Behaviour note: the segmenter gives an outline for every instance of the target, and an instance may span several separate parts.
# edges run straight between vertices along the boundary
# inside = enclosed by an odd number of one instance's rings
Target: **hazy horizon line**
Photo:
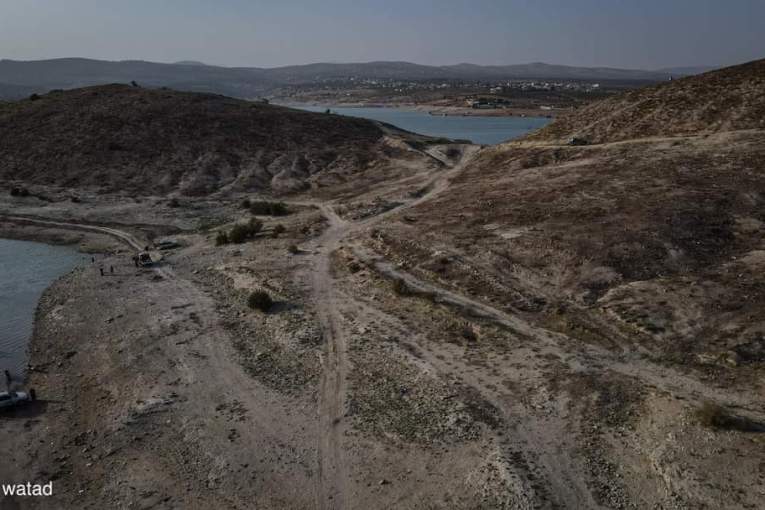
[[[86,60],[115,63],[128,62],[141,62],[168,65],[182,65],[186,63],[190,65],[202,65],[208,67],[213,67],[235,69],[239,68],[262,69],[266,70],[293,67],[297,67],[324,64],[331,65],[353,65],[383,63],[397,63],[439,68],[466,65],[471,65],[481,67],[503,67],[533,65],[543,65],[576,68],[599,69],[613,69],[654,72],[667,69],[686,68],[721,68],[741,64],[760,59],[748,60],[739,62],[722,64],[685,64],[666,66],[659,68],[645,68],[625,66],[601,65],[583,65],[552,63],[538,60],[522,62],[497,64],[481,64],[465,61],[448,64],[428,64],[405,60],[378,60],[356,61],[339,61],[323,60],[297,64],[283,64],[275,66],[239,65],[227,65],[205,62],[191,58],[187,58],[171,61],[154,60],[143,58],[133,58],[113,59],[79,56],[66,56],[62,57],[51,57],[31,59],[5,58],[0,58],[0,61],[21,62],[25,63],[61,60]]]

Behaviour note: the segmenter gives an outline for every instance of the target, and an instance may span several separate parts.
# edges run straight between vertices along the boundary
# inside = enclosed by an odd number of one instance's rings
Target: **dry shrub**
[[[411,295],[412,291],[408,285],[404,280],[399,278],[394,280],[392,287],[394,292],[398,295],[402,296],[406,296]]]
[[[257,309],[261,311],[266,312],[270,310],[273,305],[273,300],[269,294],[269,293],[263,290],[258,290],[251,293],[248,298],[247,302],[248,306],[252,309]]]

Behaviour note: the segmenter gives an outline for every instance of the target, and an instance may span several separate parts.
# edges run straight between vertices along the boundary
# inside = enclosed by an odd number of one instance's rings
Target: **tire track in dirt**
[[[364,221],[352,224],[341,218],[328,203],[304,202],[300,205],[312,205],[318,208],[329,224],[327,230],[309,246],[314,258],[312,265],[311,286],[313,298],[325,337],[326,351],[322,360],[323,369],[319,392],[318,468],[316,494],[317,508],[343,509],[348,506],[347,470],[342,439],[347,426],[344,421],[349,365],[347,354],[347,336],[341,325],[343,320],[331,270],[331,256],[345,238],[357,231],[383,220],[388,214],[382,214]],[[444,172],[440,172],[425,185],[429,191],[421,197],[395,209],[391,213],[416,205],[432,198],[448,188],[448,180],[461,170],[480,148],[469,145],[465,150],[461,161]],[[443,155],[430,153],[426,154],[446,165],[447,161]]]
[[[330,509],[343,508],[347,505],[347,475],[342,440],[345,427],[343,421],[347,388],[348,365],[346,337],[341,325],[342,318],[337,307],[331,270],[331,255],[338,246],[347,231],[347,223],[325,205],[317,205],[329,222],[329,227],[313,244],[314,257],[311,283],[313,298],[324,335],[326,350],[322,359],[323,368],[319,391],[318,471],[317,476],[316,499],[317,507]]]
[[[436,301],[456,309],[459,313],[489,321],[504,328],[534,340],[541,354],[553,354],[574,372],[586,372],[607,370],[636,379],[661,390],[681,396],[691,403],[700,403],[706,400],[715,400],[723,404],[748,411],[751,416],[763,418],[764,414],[757,409],[756,400],[743,395],[733,396],[710,387],[693,377],[654,363],[633,352],[614,353],[598,346],[583,344],[565,335],[532,325],[523,319],[462,295],[420,280],[397,269],[378,255],[364,251],[356,242],[350,248],[358,258],[386,277],[401,280],[418,292],[434,297]],[[487,400],[501,410],[506,422],[516,422],[517,441],[515,445],[527,459],[537,458],[535,464],[542,467],[554,499],[566,505],[574,503],[584,507],[597,507],[583,475],[572,458],[559,459],[566,440],[542,444],[541,437],[536,428],[551,425],[525,413],[518,417],[518,409],[511,409],[491,396]],[[428,192],[421,197],[379,215],[350,225],[340,218],[327,203],[318,207],[330,224],[328,240],[324,255],[328,258],[341,241],[352,234],[371,227],[389,217],[434,198],[449,188],[450,182],[478,152],[477,148],[469,147],[460,162],[433,178],[427,185]],[[433,353],[427,353],[427,361],[441,372],[450,374],[455,369],[446,365]],[[475,379],[466,381],[485,397],[493,392]],[[347,360],[336,360],[326,366],[347,371]],[[327,327],[334,339],[343,337],[335,322]],[[337,315],[337,303],[333,302],[326,307],[331,314]],[[560,421],[561,431],[562,435],[566,426]],[[332,403],[336,397],[325,394]],[[337,356],[337,348],[335,343],[333,355]],[[332,391],[330,387],[324,386],[325,391]],[[342,458],[335,453],[334,459]],[[336,301],[337,296],[330,291]]]
[[[504,457],[513,461],[507,461],[507,468],[519,474],[524,492],[517,496],[524,502],[517,508],[600,508],[588,488],[586,477],[574,459],[566,453],[573,451],[570,434],[566,434],[566,424],[559,414],[552,418],[544,419],[517,403],[510,403],[493,387],[480,377],[471,374],[468,364],[456,353],[426,340],[417,333],[408,339],[398,339],[399,343],[420,360],[425,362],[441,377],[448,380],[458,375],[462,384],[472,388],[501,414],[502,422],[512,429],[511,433],[500,436],[495,434],[494,438]],[[363,317],[387,324],[395,331],[406,330],[405,326],[396,318],[362,300],[353,300],[352,305],[356,308],[355,315],[357,320]],[[523,359],[522,363],[531,366],[541,357],[540,353],[535,353]]]
[[[0,216],[0,221],[7,221],[15,223],[37,225],[45,227],[50,227],[61,228],[69,230],[76,230],[94,232],[108,235],[127,244],[132,248],[138,250],[142,250],[143,246],[139,240],[131,234],[117,229],[87,224],[80,223],[62,222],[53,220],[32,218],[20,216]]]
[[[450,306],[466,316],[487,320],[497,325],[542,342],[540,352],[555,355],[575,372],[599,370],[609,370],[622,375],[642,380],[660,389],[683,397],[689,401],[700,403],[705,400],[712,400],[728,407],[736,407],[760,418],[765,418],[765,414],[758,407],[757,399],[751,399],[742,394],[732,395],[728,392],[710,387],[692,376],[679,373],[670,367],[654,363],[635,352],[616,354],[599,346],[581,343],[563,334],[535,326],[515,315],[510,314],[481,302],[421,280],[396,268],[381,257],[357,246],[351,246],[351,250],[357,258],[371,266],[380,274],[388,278],[401,280],[416,294],[428,297],[438,303]]]

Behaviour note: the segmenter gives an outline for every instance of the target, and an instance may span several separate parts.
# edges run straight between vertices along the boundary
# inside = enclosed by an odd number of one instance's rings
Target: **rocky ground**
[[[496,471],[495,418],[475,410],[477,395],[425,367],[406,346],[390,339],[386,325],[376,330],[355,309],[354,298],[335,288],[334,252],[324,245],[337,241],[320,209],[305,205],[289,205],[291,215],[277,218],[266,217],[262,234],[247,243],[215,246],[216,232],[249,215],[238,203],[170,207],[161,199],[134,206],[100,195],[99,204],[66,201],[40,204],[35,198],[12,204],[26,219],[3,219],[2,235],[77,244],[96,255],[96,262],[57,280],[40,302],[30,359],[29,384],[38,389],[39,402],[2,417],[3,432],[22,438],[21,446],[5,443],[1,476],[7,481],[54,480],[55,494],[53,500],[3,500],[9,508],[204,508],[211,507],[326,508],[406,504],[417,507],[472,506],[474,501],[493,501],[505,483]],[[329,313],[348,340],[342,384],[348,395],[329,416],[325,384],[329,341],[320,315]],[[132,248],[99,228],[118,229],[141,246],[159,233],[171,235],[182,247],[166,252],[158,267],[140,270],[131,264]],[[329,309],[317,303],[315,274],[325,261],[333,300]],[[246,297],[255,289],[267,290],[276,303],[267,313],[249,309]],[[88,231],[38,224],[41,208],[47,209],[46,219],[92,229]],[[342,431],[337,440],[322,445],[328,433],[324,426]],[[132,224],[114,221],[127,209],[134,212]],[[101,277],[97,268],[112,266],[116,273]],[[273,236],[276,224],[284,226],[286,232]],[[331,416],[329,424],[315,417]]]
[[[286,215],[256,215],[241,206],[247,196],[230,190],[201,199],[130,196],[50,187],[33,185],[28,196],[0,196],[0,235],[77,244],[96,256],[96,262],[64,276],[46,292],[38,308],[27,383],[38,389],[38,403],[0,416],[0,432],[15,440],[0,442],[0,480],[54,482],[53,499],[3,499],[4,508],[420,508],[507,509],[565,508],[756,509],[765,501],[765,426],[763,370],[763,227],[762,130],[751,128],[698,134],[663,133],[647,138],[619,140],[581,147],[530,139],[494,147],[394,143],[393,153],[406,155],[380,172],[360,170],[355,181],[323,175],[326,185],[286,201]],[[153,268],[135,268],[130,256],[166,236],[178,242]],[[218,244],[224,232],[231,238],[237,225],[247,232],[241,243]],[[261,308],[250,296],[264,291],[273,302]],[[263,225],[253,236],[249,226],[254,215]],[[115,274],[99,275],[101,267],[115,267]]]
[[[41,205],[29,198],[20,212],[29,218],[46,209],[48,218],[122,230],[141,243],[169,233],[181,244],[152,269],[135,269],[129,257],[134,251],[121,240],[103,233],[3,221],[3,235],[77,243],[98,254],[96,263],[65,276],[47,291],[38,309],[29,380],[42,397],[36,405],[2,417],[4,433],[24,438],[21,448],[5,443],[4,480],[55,480],[56,501],[8,500],[9,508],[249,508],[255,505],[270,508],[388,508],[698,508],[720,506],[755,509],[763,495],[762,447],[756,394],[742,393],[734,400],[725,386],[708,386],[702,374],[669,371],[652,361],[543,326],[460,287],[459,279],[443,287],[385,236],[422,221],[418,211],[444,197],[476,151],[463,147],[439,166],[412,191],[404,181],[339,207],[309,200],[289,205],[289,216],[264,218],[264,228],[253,241],[216,247],[215,234],[250,216],[235,199],[170,207],[163,199],[147,199],[134,206],[118,197]],[[697,415],[704,397],[714,396],[738,405],[744,426],[704,426]],[[276,304],[266,313],[248,308],[247,297],[253,290],[267,290]],[[449,267],[463,257],[441,252],[434,263]],[[99,265],[114,266],[117,274],[99,277]],[[118,222],[128,210],[134,223]],[[274,237],[277,223],[286,230]]]

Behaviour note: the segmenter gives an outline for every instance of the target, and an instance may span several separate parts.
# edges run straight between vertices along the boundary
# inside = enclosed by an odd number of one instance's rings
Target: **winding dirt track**
[[[313,289],[316,306],[324,329],[327,348],[320,394],[319,469],[317,493],[317,507],[331,509],[348,508],[347,469],[344,465],[342,437],[346,425],[343,421],[345,408],[346,378],[349,370],[346,337],[341,325],[341,310],[355,306],[368,307],[334,290],[330,266],[330,255],[351,235],[374,226],[388,217],[432,199],[448,189],[450,182],[477,153],[478,147],[468,147],[458,163],[450,166],[440,154],[429,154],[446,165],[446,169],[438,174],[426,185],[427,193],[392,210],[356,223],[350,223],[342,219],[329,204],[315,204],[329,223],[329,227],[322,236],[315,241],[313,272]],[[550,425],[540,423],[524,412],[523,420],[516,428],[517,436],[513,447],[520,450],[528,463],[542,465],[552,498],[561,503],[583,508],[598,508],[588,489],[584,476],[574,463],[561,458],[562,442],[549,445],[549,437],[540,438],[536,428]],[[378,255],[367,252],[351,241],[351,249],[359,259],[375,268],[383,276],[406,281],[407,285],[436,296],[442,303],[455,307],[462,313],[498,322],[503,327],[542,341],[548,348],[546,352],[554,351],[561,354],[558,341],[551,333],[534,328],[522,320],[466,297],[418,280],[396,269]],[[490,391],[478,380],[470,379],[468,383],[499,410],[507,424],[519,420],[514,410],[506,404],[493,398]],[[453,373],[454,369],[443,362],[439,353],[424,351],[424,357],[441,374]],[[365,314],[380,315],[381,311],[370,309]],[[535,490],[530,486],[523,491],[527,494],[535,494]],[[533,505],[532,501],[525,501],[530,509]],[[537,494],[532,498],[539,501],[541,496]]]
[[[756,398],[741,394],[732,395],[727,391],[711,387],[694,377],[655,363],[633,352],[615,353],[595,345],[585,345],[562,334],[534,326],[523,319],[466,296],[418,279],[412,275],[398,269],[379,255],[371,252],[349,238],[354,234],[371,227],[388,217],[432,199],[447,189],[451,178],[458,174],[476,153],[476,148],[468,148],[460,162],[440,173],[428,183],[425,195],[384,213],[355,223],[350,223],[339,217],[330,204],[315,204],[329,222],[329,228],[316,242],[321,248],[315,254],[313,281],[314,298],[325,330],[327,350],[321,387],[319,465],[320,472],[317,502],[320,508],[346,508],[347,471],[343,464],[342,432],[346,426],[343,422],[346,388],[345,379],[349,370],[346,352],[346,335],[342,328],[340,310],[348,307],[365,305],[334,290],[329,257],[344,241],[358,259],[373,268],[382,276],[403,281],[413,291],[427,296],[467,317],[479,318],[531,339],[538,350],[535,359],[551,355],[564,362],[572,372],[586,372],[604,369],[633,378],[697,404],[712,400],[726,407],[736,408],[757,419],[765,418]],[[578,462],[568,455],[576,446],[568,443],[565,420],[544,421],[512,403],[499,401],[479,378],[468,378],[467,382],[500,411],[506,423],[515,423],[515,445],[529,462],[541,467],[552,499],[565,506],[575,508],[599,508],[588,487],[586,476]],[[455,372],[455,365],[444,364],[441,353],[430,352],[421,344],[415,346],[438,372],[447,374]],[[379,310],[369,309],[368,314],[380,314]],[[558,416],[566,414],[560,409]]]
[[[340,324],[341,318],[337,307],[331,272],[331,255],[347,232],[347,223],[334,214],[328,207],[322,205],[318,206],[329,222],[329,227],[315,243],[314,248],[315,258],[313,266],[312,291],[314,303],[322,326],[326,348],[326,353],[322,360],[323,372],[320,384],[319,403],[319,429],[317,488],[317,508],[344,508],[345,502],[347,473],[343,454],[342,437],[345,426],[343,422],[348,368],[346,337]]]
[[[323,331],[326,348],[322,361],[323,372],[319,387],[317,472],[314,478],[316,507],[326,509],[351,508],[350,475],[343,441],[349,426],[345,419],[348,374],[351,369],[348,358],[348,333],[344,327],[343,312],[361,307],[368,316],[385,314],[341,292],[336,286],[331,268],[332,254],[345,243],[359,259],[387,278],[402,280],[416,294],[426,295],[468,317],[479,318],[533,340],[538,348],[537,359],[552,354],[574,372],[586,372],[605,365],[607,370],[638,379],[690,401],[715,400],[725,406],[735,407],[761,419],[765,416],[755,399],[743,394],[733,395],[706,385],[693,377],[653,363],[633,353],[617,354],[593,345],[584,345],[565,336],[533,325],[519,317],[463,295],[421,280],[397,268],[380,256],[363,247],[351,237],[391,216],[432,199],[448,189],[451,178],[458,174],[477,152],[477,147],[467,146],[460,162],[452,166],[438,153],[429,154],[446,165],[426,186],[427,193],[381,215],[351,223],[341,218],[328,203],[300,203],[317,207],[330,224],[322,235],[305,246],[310,258],[310,273],[306,279],[310,282],[312,297]],[[527,459],[541,468],[553,500],[570,507],[597,508],[577,463],[565,453],[571,450],[564,429],[558,430],[560,438],[552,441],[550,433],[543,435],[539,429],[566,426],[562,420],[544,422],[515,404],[502,401],[479,378],[469,377],[465,381],[500,411],[504,420],[515,425],[514,448]],[[216,317],[212,314],[202,314],[202,329],[217,340],[204,343],[203,347],[209,370],[225,375],[225,387],[240,388],[235,397],[256,410],[259,403],[252,398],[253,388],[247,375],[240,370],[232,370],[229,344],[216,333]],[[143,249],[143,243],[133,235],[115,228],[14,216],[1,216],[0,220],[57,228],[90,231],[110,236],[136,250]],[[209,301],[191,282],[176,279],[174,286],[179,302],[190,303]],[[453,373],[456,365],[444,363],[442,353],[431,351],[421,343],[416,346],[423,352],[425,360],[441,374]],[[278,437],[278,423],[263,417],[256,427],[251,427],[252,434],[268,433]],[[199,392],[206,386],[182,359],[180,366]],[[172,269],[159,267],[155,271],[168,280],[174,277]],[[201,409],[196,419],[202,423],[209,419]],[[210,306],[199,307],[200,311],[215,308]]]
[[[20,224],[27,224],[48,227],[61,228],[71,230],[78,230],[105,234],[125,243],[130,247],[136,250],[142,250],[144,246],[136,237],[127,232],[112,228],[86,224],[55,221],[18,216],[4,216],[0,215],[0,221],[7,221]]]
[[[477,152],[477,147],[469,146],[459,164],[450,167],[444,156],[434,151],[428,152],[429,156],[447,166],[447,170],[440,172],[426,184],[426,194],[393,210],[357,223],[350,223],[340,217],[328,203],[309,203],[319,209],[330,225],[327,230],[307,247],[313,254],[312,273],[311,277],[313,300],[324,331],[326,350],[323,360],[323,373],[320,385],[319,414],[318,472],[316,494],[318,508],[348,508],[347,482],[348,476],[342,440],[347,425],[344,421],[349,365],[347,357],[347,336],[343,329],[340,302],[347,299],[335,290],[331,268],[331,255],[352,234],[376,224],[392,214],[431,199],[448,188],[449,179],[456,175]]]

